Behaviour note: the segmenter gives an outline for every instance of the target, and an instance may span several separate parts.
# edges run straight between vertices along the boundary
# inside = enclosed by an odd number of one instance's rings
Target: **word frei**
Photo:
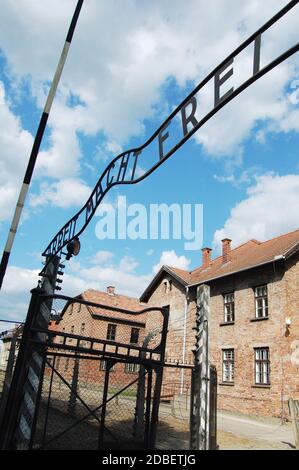
[[[203,204],[181,204],[175,203],[168,205],[164,203],[158,204],[150,204],[148,208],[142,204],[137,203],[128,205],[127,200],[125,196],[118,196],[116,205],[108,204],[102,204],[99,208],[96,215],[101,219],[96,223],[95,232],[98,239],[103,240],[107,239],[112,240],[118,239],[124,240],[128,239],[133,240],[141,239],[160,240],[185,240],[184,247],[185,250],[198,250],[202,247],[203,237]]]
[[[298,43],[261,68],[261,46],[264,33],[293,7],[297,2],[289,4],[244,42],[212,71],[208,76],[201,81],[179,106],[175,109],[161,126],[150,138],[146,143],[139,147],[122,153],[112,160],[103,172],[91,194],[88,200],[79,212],[72,217],[56,235],[43,253],[44,256],[54,255],[60,252],[65,245],[76,236],[80,235],[88,225],[105,195],[114,185],[131,184],[137,183],[148,176],[174,153],[206,122],[227,103],[257,80],[289,57],[297,52],[299,48]],[[199,105],[199,93],[213,84],[213,95],[211,107],[208,112],[203,111]],[[239,65],[239,77],[235,76],[235,65],[239,62],[235,60],[245,49],[252,52],[252,58],[251,67],[245,72],[244,67]],[[146,153],[150,144],[154,144],[150,155],[151,159],[146,158]],[[144,168],[153,159],[154,163],[140,174],[137,168]],[[238,78],[242,77],[241,83],[234,87],[233,77]],[[205,112],[199,119],[200,112]]]

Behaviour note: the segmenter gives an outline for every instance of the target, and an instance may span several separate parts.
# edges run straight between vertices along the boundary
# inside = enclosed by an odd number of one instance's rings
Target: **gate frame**
[[[44,370],[48,349],[62,350],[76,353],[76,357],[70,353],[70,356],[79,358],[81,354],[89,354],[95,358],[100,358],[110,362],[110,369],[113,362],[134,362],[156,371],[156,379],[150,425],[148,431],[148,441],[146,445],[153,449],[155,442],[159,409],[159,399],[163,377],[163,367],[165,359],[165,352],[169,314],[169,306],[163,307],[147,307],[139,311],[131,311],[117,307],[114,307],[57,294],[46,294],[44,289],[40,287],[32,290],[32,296],[24,329],[12,382],[9,392],[7,404],[1,424],[0,449],[16,449],[18,440],[17,431],[20,424],[20,415],[24,402],[24,391],[28,377],[30,361],[34,353],[38,351],[43,357],[42,366],[40,372],[35,408],[27,448],[32,448],[41,393],[44,375]],[[163,320],[160,343],[152,349],[151,348],[95,338],[49,330],[40,320],[43,316],[41,309],[45,302],[52,304],[54,299],[62,300],[136,316],[144,313],[155,312],[160,312]],[[106,395],[109,382],[109,372],[105,372],[105,380],[104,391]],[[64,338],[62,343],[52,343],[55,336]],[[65,345],[68,337],[76,340],[74,345]],[[106,345],[115,346],[115,352],[106,352]],[[127,355],[118,353],[118,348],[127,348]],[[80,346],[81,341],[89,343],[89,348]],[[93,349],[94,344],[102,345],[102,350]],[[130,355],[132,350],[139,352],[139,356]],[[105,421],[105,411],[102,411],[102,426]],[[102,442],[101,435],[98,442]]]

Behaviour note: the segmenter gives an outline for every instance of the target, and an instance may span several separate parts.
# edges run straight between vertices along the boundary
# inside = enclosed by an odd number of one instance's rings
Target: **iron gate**
[[[137,362],[119,362],[115,359],[94,358],[53,353],[47,355],[45,371],[34,435],[32,442],[32,448],[49,450],[56,449],[139,449],[150,448],[152,435],[155,431],[153,423],[153,401],[155,389],[155,369],[148,366],[144,366]],[[116,372],[116,366],[132,372],[125,379]],[[104,367],[104,380],[97,379],[97,373]],[[141,405],[137,406],[141,390],[144,394]]]
[[[2,424],[2,430],[8,430],[2,442],[2,448],[33,449],[98,449],[113,448],[148,449],[154,447],[156,435],[169,311],[169,307],[157,308],[151,307],[138,311],[131,311],[116,307],[64,296],[38,294],[31,304],[33,321],[31,327],[22,339],[14,376]],[[45,330],[34,319],[42,314],[41,307],[49,300],[53,301],[53,308],[56,313],[55,318]],[[136,342],[128,335],[128,326],[144,324],[138,319],[150,313],[150,318]],[[88,314],[93,317],[91,336],[76,333],[70,323],[81,324],[81,332]],[[109,325],[111,321],[121,326],[118,340],[109,333]],[[17,415],[12,412],[17,402],[19,411]],[[74,311],[76,322],[71,318]]]

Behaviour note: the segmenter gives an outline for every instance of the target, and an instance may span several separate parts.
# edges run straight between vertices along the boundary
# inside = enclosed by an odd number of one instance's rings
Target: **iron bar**
[[[150,449],[150,439],[149,441],[150,433],[149,435],[150,427],[150,423],[151,407],[151,403],[152,383],[152,369],[149,369],[148,374],[147,390],[146,399],[145,423],[144,436],[145,449]]]
[[[51,370],[51,375],[49,388],[47,404],[46,409],[46,413],[44,427],[43,433],[42,442],[41,448],[44,449],[45,443],[47,426],[48,422],[48,416],[49,412],[50,404],[52,389],[54,373],[55,367],[56,357],[54,354],[53,359],[53,366]]]
[[[3,253],[0,266],[0,291],[2,286],[3,280],[5,275],[14,241],[18,228],[19,223],[29,188],[40,147],[44,134],[52,105],[57,89],[68,54],[75,29],[84,0],[78,0],[76,8],[74,12],[64,45],[57,67],[48,95],[46,103],[40,120],[39,125],[34,141],[27,167],[15,210],[5,247]]]
[[[79,395],[72,387],[64,378],[58,371],[59,370],[55,369],[55,372],[62,381],[71,391],[77,398],[81,403],[97,421],[99,421],[99,418],[94,414],[90,408]],[[54,367],[46,360],[46,362],[50,368]]]
[[[114,362],[110,362],[108,359],[107,363],[107,367],[105,371],[104,387],[103,394],[102,402],[101,417],[99,430],[98,447],[99,451],[103,446],[104,436],[104,431],[106,412],[107,404],[108,390],[109,382],[110,368],[113,366]]]
[[[114,186],[118,184],[135,184],[143,180],[154,171],[183,145],[200,127],[225,105],[249,86],[282,62],[299,50],[299,45],[298,43],[262,69],[259,70],[256,63],[258,58],[257,44],[259,44],[261,34],[268,29],[290,10],[297,5],[298,0],[291,1],[239,46],[216,67],[212,72],[208,74],[168,117],[164,122],[144,144],[140,147],[128,150],[115,157],[104,171],[90,197],[80,211],[67,222],[51,241],[43,253],[44,256],[48,255],[52,256],[57,253],[59,253],[68,242],[76,237],[80,236],[90,222],[98,206],[108,191]],[[138,156],[164,129],[170,122],[190,101],[202,87],[210,81],[224,66],[248,46],[255,40],[254,65],[254,75],[231,93],[226,95],[224,99],[219,100],[218,104],[203,118],[165,155],[156,162],[151,168],[138,178],[134,179],[134,177],[127,181],[121,180],[112,181],[101,193],[100,197],[97,197],[95,205],[92,198],[102,184],[103,177],[109,172],[109,169],[115,166],[115,162],[123,158],[129,154],[134,154]],[[63,239],[67,230],[79,217],[85,211],[87,211],[84,224],[75,235],[68,235],[62,244],[56,243],[59,236]]]
[[[67,432],[76,426],[89,417],[90,413],[88,413],[60,433],[55,436],[49,440],[46,444],[49,444],[55,440],[60,438],[61,437]],[[127,385],[122,389],[112,396],[107,399],[107,403],[108,403],[122,393],[139,380],[139,378],[136,378],[136,379]],[[97,412],[98,411],[102,408],[103,404],[103,403],[97,407],[98,408],[93,409],[93,413]]]

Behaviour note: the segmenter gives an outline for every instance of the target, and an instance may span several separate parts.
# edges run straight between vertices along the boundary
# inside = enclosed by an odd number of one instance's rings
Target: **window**
[[[131,363],[126,363],[125,366],[125,373],[137,373],[139,370],[139,364]]]
[[[255,383],[258,385],[269,385],[270,383],[270,367],[269,348],[267,347],[265,348],[255,348],[254,350],[255,362]]]
[[[267,285],[263,285],[265,286],[260,286],[255,288],[255,312],[256,318],[267,318],[268,316],[268,300]]]
[[[223,355],[222,379],[223,382],[229,383],[233,383],[234,381],[234,349],[226,349],[222,351]]]
[[[68,370],[69,366],[69,358],[66,358],[65,363],[64,371],[66,372]]]
[[[130,343],[133,344],[138,344],[139,336],[139,328],[132,328],[131,330]]]
[[[234,312],[235,314],[234,301],[234,293],[229,293],[224,295],[224,322],[227,323],[234,322],[235,317]]]
[[[65,337],[63,336],[61,336],[60,341],[60,343],[64,343]],[[65,328],[63,326],[62,330],[63,334],[65,332]]]
[[[168,293],[171,292],[172,288],[172,281],[170,280],[165,279],[163,282],[164,288],[164,293]]]
[[[100,360],[99,366],[99,370],[104,371],[108,370],[107,369],[107,361],[105,360]],[[114,371],[115,369],[115,363],[110,369],[110,371]]]
[[[114,324],[108,324],[107,333],[107,340],[115,341],[116,335],[116,325]]]

